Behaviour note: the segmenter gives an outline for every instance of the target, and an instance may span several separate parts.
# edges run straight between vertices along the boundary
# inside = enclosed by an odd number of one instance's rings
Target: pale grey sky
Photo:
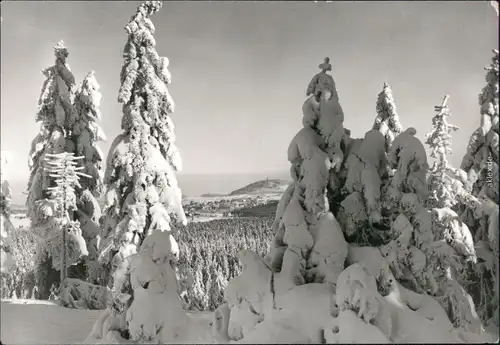
[[[169,58],[173,81],[169,89],[177,105],[173,118],[186,174],[253,173],[269,174],[289,170],[286,155],[288,144],[301,125],[301,109],[307,85],[325,56],[330,56],[342,107],[345,113],[345,124],[359,138],[370,129],[374,119],[376,99],[385,81],[391,85],[403,127],[414,126],[421,138],[430,130],[434,107],[446,93],[450,95],[451,122],[462,128],[454,137],[452,164],[458,165],[465,150],[469,136],[479,123],[478,95],[485,83],[483,67],[491,62],[492,48],[498,48],[498,18],[488,1],[432,2],[372,2],[350,1],[326,3],[300,2],[169,2],[153,18],[158,53]],[[123,28],[140,3],[88,1],[54,2],[2,2],[1,47],[1,148],[13,153],[12,178],[24,181],[28,178],[27,158],[31,141],[40,129],[34,120],[39,95],[44,78],[40,71],[54,63],[53,46],[62,38],[70,51],[68,62],[79,83],[88,71],[94,70],[103,95],[101,124],[109,140],[101,146],[106,154],[112,140],[120,131],[121,107],[116,101],[126,33]],[[208,185],[206,192],[215,190]]]

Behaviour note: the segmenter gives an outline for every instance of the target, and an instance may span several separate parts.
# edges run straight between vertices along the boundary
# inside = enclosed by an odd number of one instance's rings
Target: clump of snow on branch
[[[373,129],[366,133],[363,140],[356,150],[351,151],[345,165],[347,171],[345,183],[343,187],[345,193],[350,195],[350,199],[356,196],[361,196],[364,206],[364,210],[363,214],[367,213],[370,224],[380,223],[382,219],[380,204],[382,182],[382,178],[387,175],[388,162],[386,157],[384,136],[377,130]],[[345,226],[348,223],[355,226],[355,222],[348,220],[352,217],[354,209],[347,209],[345,204],[342,205],[343,211],[341,218]],[[350,235],[357,230],[351,226],[344,230]]]
[[[429,167],[427,162],[427,158],[424,146],[416,136],[416,130],[411,127],[396,137],[388,154],[388,158],[391,168],[396,169],[394,176],[391,181],[391,186],[397,190],[406,192],[410,191],[415,193],[422,202],[426,201],[428,197],[428,190],[426,182],[426,174]]]
[[[0,166],[0,175],[1,173],[0,182],[1,183],[0,190],[0,274],[8,274],[10,270],[15,263],[11,251],[12,241],[11,234],[15,229],[10,219],[10,204],[12,195],[12,191],[4,173],[7,169],[7,165],[9,162],[9,153],[6,151],[1,151],[0,156],[1,161]]]

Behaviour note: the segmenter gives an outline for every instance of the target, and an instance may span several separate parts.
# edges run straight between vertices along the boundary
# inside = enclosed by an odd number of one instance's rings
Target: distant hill
[[[201,197],[210,198],[217,197],[221,197],[226,196],[225,194],[213,193],[204,193],[206,194],[202,194]]]
[[[267,179],[252,183],[242,188],[232,191],[229,195],[231,196],[249,194],[265,194],[280,193],[284,192],[290,183],[289,181],[278,179]]]

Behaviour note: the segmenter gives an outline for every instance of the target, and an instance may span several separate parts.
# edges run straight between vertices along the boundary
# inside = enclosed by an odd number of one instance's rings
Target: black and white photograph
[[[7,1],[0,3],[0,145],[0,298],[0,344],[317,344],[496,343],[500,342],[499,183],[499,0],[440,1]]]

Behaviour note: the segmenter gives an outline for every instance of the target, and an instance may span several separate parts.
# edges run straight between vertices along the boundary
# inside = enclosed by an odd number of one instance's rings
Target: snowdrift
[[[79,344],[92,329],[93,325],[103,311],[71,309],[65,308],[58,305],[54,301],[31,300],[2,300],[0,309],[1,315],[1,319],[0,338],[3,344]]]

